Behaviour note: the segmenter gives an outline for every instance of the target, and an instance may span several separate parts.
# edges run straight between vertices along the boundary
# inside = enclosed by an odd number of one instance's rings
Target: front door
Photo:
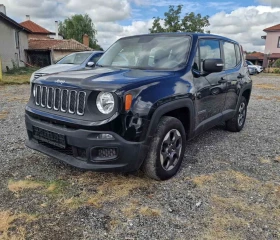
[[[220,45],[220,41],[215,39],[200,39],[197,49],[197,52],[193,66],[194,83],[196,95],[196,132],[197,134],[213,126],[218,124],[222,119],[222,112],[224,108],[226,96],[226,91],[224,87],[224,83],[226,82],[226,75],[225,71],[219,72],[220,73],[203,74],[203,64],[202,64],[205,59],[222,58],[222,54]]]

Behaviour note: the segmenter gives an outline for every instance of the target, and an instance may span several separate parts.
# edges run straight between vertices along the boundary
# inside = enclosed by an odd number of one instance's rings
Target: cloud
[[[87,13],[92,18],[98,32],[97,37],[99,43],[105,50],[115,41],[120,37],[144,33],[148,33],[153,20],[146,16],[152,17],[151,14],[161,15],[162,7],[167,7],[170,5],[184,4],[183,12],[196,11],[200,13],[202,8],[216,9],[218,12],[210,17],[210,27],[208,28],[212,33],[228,37],[236,40],[241,43],[246,50],[250,51],[259,50],[263,50],[265,42],[260,36],[265,35],[263,29],[280,23],[280,0],[254,0],[264,5],[244,7],[239,7],[234,1],[230,0],[223,2],[213,0],[206,3],[202,6],[199,2],[194,1],[176,0],[112,0],[108,1],[100,0],[22,0],[3,0],[0,2],[6,5],[7,15],[19,22],[26,20],[24,15],[30,15],[32,20],[51,31],[55,30],[55,20],[62,20],[75,14],[83,14]]]
[[[250,6],[248,7],[242,7],[238,8],[230,13],[220,12],[210,17],[210,27],[208,28],[212,33],[228,37],[237,41],[242,44],[244,49],[248,51],[263,51],[264,49],[265,40],[261,39],[261,36],[265,35],[263,29],[280,23],[280,8],[273,8],[269,6]]]
[[[258,0],[259,3],[262,4],[268,5],[272,7],[272,8],[279,7],[280,7],[280,1],[278,0]]]

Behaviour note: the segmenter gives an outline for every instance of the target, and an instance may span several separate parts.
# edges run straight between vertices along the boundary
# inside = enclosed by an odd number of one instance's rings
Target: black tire
[[[226,129],[232,132],[240,132],[243,128],[245,124],[246,120],[247,112],[247,102],[246,98],[242,96],[241,100],[238,106],[237,111],[234,117],[226,122]],[[239,119],[241,113],[240,112],[241,106],[244,106],[244,109],[242,113],[243,115],[243,120],[241,123]]]
[[[160,119],[154,136],[151,143],[149,151],[145,160],[141,167],[141,168],[146,175],[156,180],[165,180],[169,179],[175,175],[178,171],[181,165],[183,159],[186,146],[186,135],[185,130],[181,122],[177,118],[165,116]],[[170,144],[166,143],[170,141]],[[169,169],[165,169],[164,166],[167,168]],[[179,141],[181,145],[178,144]],[[167,159],[172,159],[168,161]]]

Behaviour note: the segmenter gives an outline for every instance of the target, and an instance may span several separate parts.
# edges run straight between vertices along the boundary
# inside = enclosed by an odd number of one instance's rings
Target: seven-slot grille
[[[34,85],[34,89],[35,104],[44,108],[52,109],[56,111],[67,112],[71,114],[73,114],[84,115],[85,107],[86,96],[86,92],[82,91],[71,90],[59,88],[50,87],[38,85]]]

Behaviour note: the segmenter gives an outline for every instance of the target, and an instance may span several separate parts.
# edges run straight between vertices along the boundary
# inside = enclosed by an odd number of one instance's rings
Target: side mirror
[[[88,62],[87,65],[88,67],[92,67],[96,65],[95,64],[94,62]]]
[[[203,61],[203,70],[208,73],[220,72],[223,71],[224,64],[222,59],[207,59]]]

